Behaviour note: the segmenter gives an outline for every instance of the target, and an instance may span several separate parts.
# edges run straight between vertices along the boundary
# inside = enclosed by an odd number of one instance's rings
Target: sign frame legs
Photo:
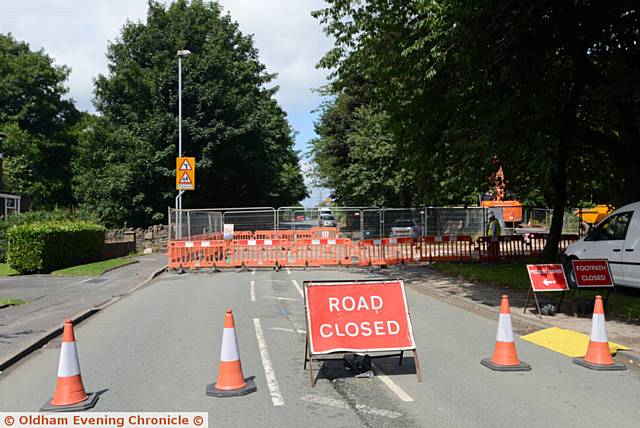
[[[531,294],[533,295],[537,310],[537,315],[539,319],[542,319],[542,314],[541,309],[537,295],[537,292],[530,286],[526,297],[523,312],[523,314],[526,314],[526,309],[527,311],[529,299]],[[566,291],[560,291],[561,295],[556,310],[557,313],[559,313],[563,302]]]

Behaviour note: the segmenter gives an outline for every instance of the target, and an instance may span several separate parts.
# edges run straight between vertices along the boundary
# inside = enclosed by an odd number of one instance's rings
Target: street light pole
[[[182,59],[187,57],[191,52],[188,50],[177,50],[178,62],[178,114],[179,118],[178,152],[178,157],[182,157]],[[182,219],[182,195],[185,191],[180,190],[176,198],[176,205],[178,224],[177,233],[177,237],[181,239]]]

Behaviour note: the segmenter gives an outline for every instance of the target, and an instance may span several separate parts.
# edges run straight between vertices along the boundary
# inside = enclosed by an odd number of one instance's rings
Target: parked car
[[[617,209],[589,231],[587,235],[569,246],[565,252],[564,265],[568,280],[572,286],[575,285],[575,277],[571,264],[572,259],[607,259],[616,285],[640,288],[640,202],[636,202]]]
[[[393,222],[391,230],[391,237],[407,237],[416,238],[422,235],[422,228],[415,219],[398,219]]]
[[[333,215],[329,214],[321,213],[319,217],[319,226],[322,227],[337,227],[337,222]]]

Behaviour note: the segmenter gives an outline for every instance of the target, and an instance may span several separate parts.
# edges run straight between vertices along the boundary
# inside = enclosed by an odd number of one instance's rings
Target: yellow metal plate
[[[572,330],[563,329],[556,327],[552,327],[535,332],[521,337],[522,339],[557,352],[567,356],[577,358],[585,356],[589,340],[589,336]],[[626,347],[609,341],[610,352],[613,354],[620,350],[630,350]]]

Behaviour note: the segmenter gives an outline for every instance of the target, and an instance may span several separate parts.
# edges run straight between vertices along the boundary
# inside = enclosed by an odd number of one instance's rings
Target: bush
[[[8,229],[8,249],[7,260],[9,265],[21,273],[47,273],[57,269],[96,261],[101,259],[104,242],[105,227],[95,223],[81,222],[57,221],[26,224],[14,226]]]
[[[61,221],[76,221],[80,220],[87,221],[97,221],[96,214],[78,210],[73,211],[69,210],[54,209],[45,211],[30,211],[22,213],[11,213],[6,221],[0,221],[0,262],[6,261],[8,241],[8,237],[7,232],[10,227],[16,225],[44,222]]]

